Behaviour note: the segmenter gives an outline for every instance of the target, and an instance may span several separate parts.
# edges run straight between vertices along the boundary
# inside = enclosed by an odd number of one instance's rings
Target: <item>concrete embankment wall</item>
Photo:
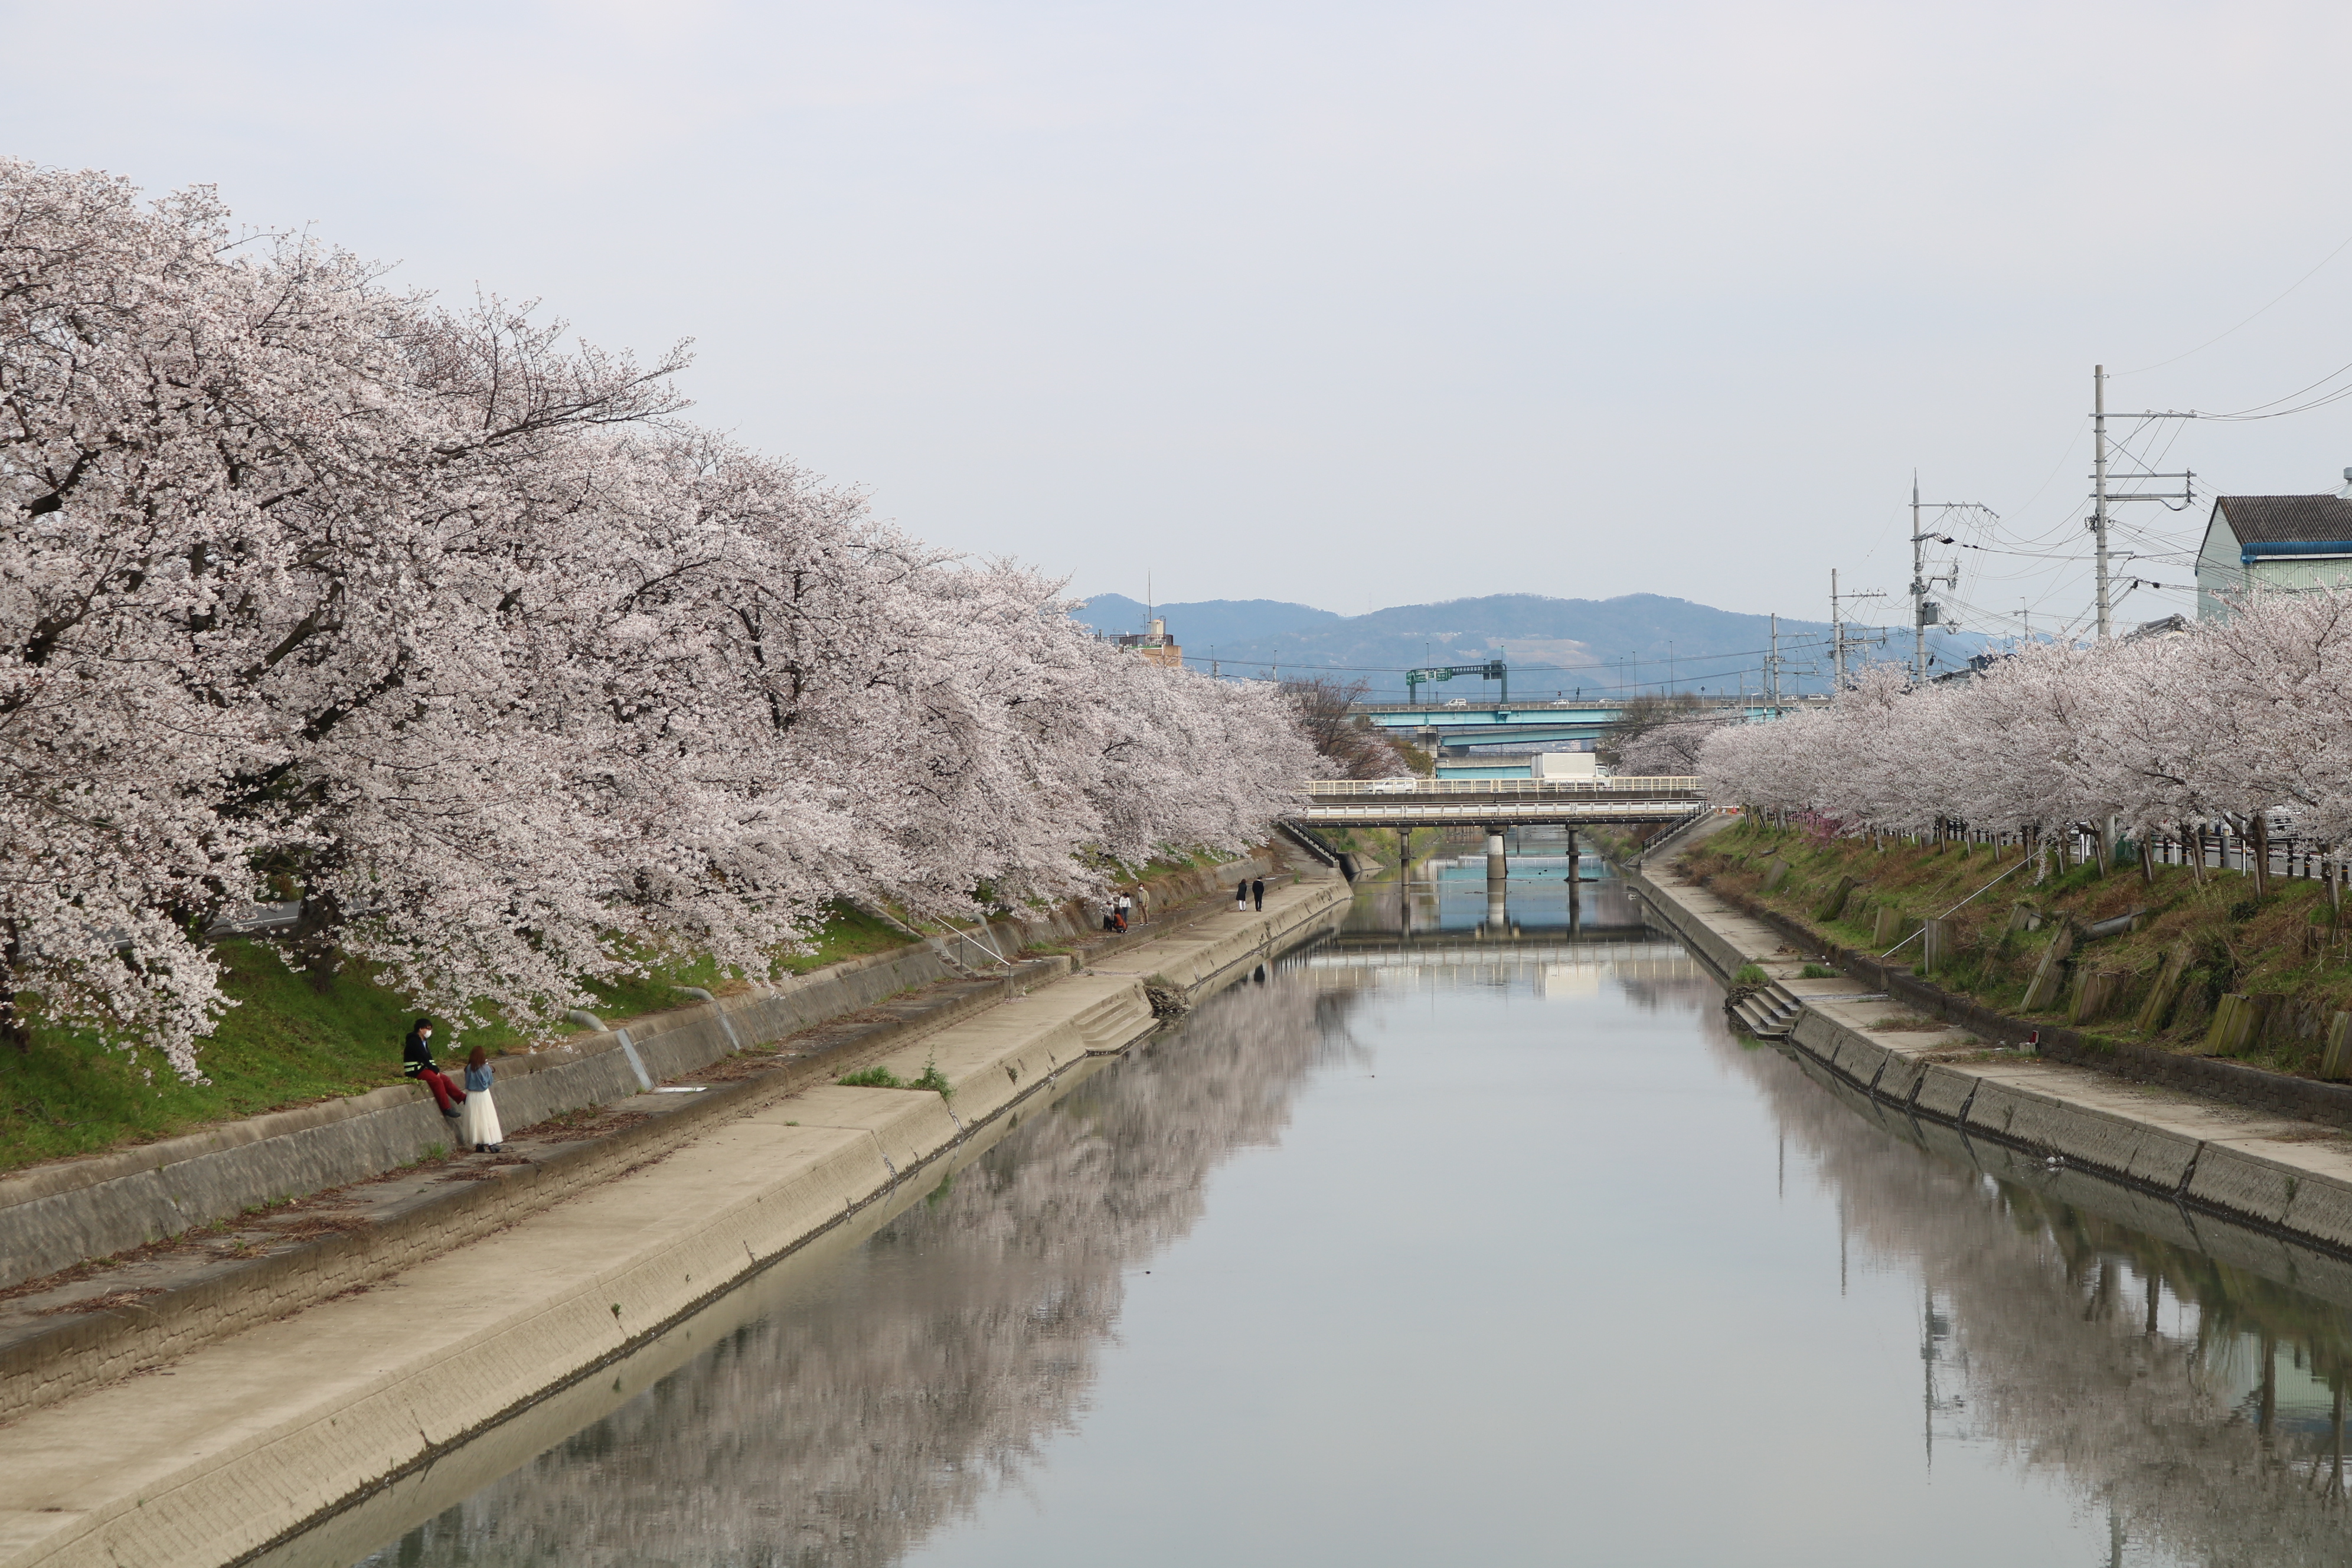
[[[1989,1049],[1996,1043],[1953,1025],[1916,1046],[1916,1033],[1874,1037],[1869,1025],[1891,1012],[1889,1002],[1849,980],[1837,987],[1818,983],[1789,1040],[1798,1053],[1885,1114],[1957,1131],[1965,1147],[1997,1146],[2048,1166],[2053,1160],[2139,1191],[2184,1213],[2201,1211],[2314,1247],[2352,1253],[2352,1141],[2326,1124],[2218,1100],[2197,1100],[2078,1066]],[[1767,920],[1670,875],[1633,870],[1625,878],[1661,920],[1726,978],[1751,962],[1790,983],[1793,945]]]
[[[41,1331],[0,1342],[0,1423],[87,1389],[165,1363],[199,1348],[345,1291],[366,1288],[393,1274],[495,1232],[662,1154],[703,1122],[724,1118],[838,1076],[847,1064],[826,1058],[779,1068],[662,1104],[662,1112],[575,1142],[537,1147],[520,1163],[491,1167],[482,1179],[441,1183],[429,1202],[401,1204],[358,1225],[261,1257],[217,1261],[151,1300],[142,1295],[100,1310],[51,1314]],[[1003,991],[976,985],[925,1009],[919,1021],[887,1030],[887,1046],[894,1051],[1004,1001]],[[1067,956],[1024,963],[1024,987],[1070,973]]]
[[[202,1348],[171,1366],[169,1385],[130,1378],[30,1413],[0,1431],[0,1568],[215,1563],[239,1560],[425,1465],[447,1449],[677,1327],[747,1276],[861,1214],[928,1187],[946,1162],[1091,1058],[1120,1051],[1155,1026],[1150,984],[1173,981],[1198,996],[1336,924],[1349,898],[1344,884],[1320,880],[1278,890],[1262,914],[1213,916],[1203,927],[1127,949],[1135,973],[1084,972],[944,1027],[894,1062],[903,1073],[935,1060],[954,1095],[821,1085],[709,1121],[668,1154],[471,1246],[419,1263],[388,1288],[343,1296]]]
[[[382,1174],[447,1147],[451,1127],[419,1085],[404,1083],[339,1100],[259,1116],[147,1145],[42,1167],[0,1180],[0,1288],[117,1253],[268,1204]],[[655,1082],[692,1073],[735,1050],[772,1041],[957,973],[956,964],[984,973],[996,969],[995,954],[1076,936],[1098,916],[1081,904],[1029,921],[1002,920],[988,928],[988,947],[968,936],[854,960],[710,1002],[655,1014],[526,1055],[499,1059],[497,1099],[503,1125],[515,1131],[567,1111],[623,1099]],[[1265,875],[1271,863],[1255,856],[1163,880],[1150,893],[1163,908],[1211,894],[1245,875]],[[387,1061],[397,1059],[395,1041],[386,1043]]]

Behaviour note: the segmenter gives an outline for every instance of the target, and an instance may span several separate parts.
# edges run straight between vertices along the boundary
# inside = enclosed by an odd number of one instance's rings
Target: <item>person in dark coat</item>
[[[1255,910],[1263,910],[1265,886],[1264,879],[1254,879],[1251,884],[1251,892]]]
[[[444,1117],[455,1120],[461,1115],[458,1108],[467,1098],[465,1091],[437,1068],[430,1048],[434,1026],[429,1017],[419,1017],[404,1040],[403,1075],[421,1082],[431,1091]]]

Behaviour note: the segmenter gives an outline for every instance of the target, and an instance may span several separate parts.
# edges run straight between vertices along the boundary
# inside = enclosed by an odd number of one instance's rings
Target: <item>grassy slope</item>
[[[415,1015],[399,996],[356,970],[345,970],[323,993],[289,970],[261,942],[221,943],[225,991],[238,1002],[198,1054],[209,1085],[184,1085],[151,1055],[136,1059],[62,1031],[40,1031],[26,1055],[0,1050],[0,1173],[54,1159],[186,1133],[208,1124],[359,1093],[399,1081],[400,1041]],[[723,993],[730,986],[709,958],[656,967],[648,976],[592,987],[600,1015],[613,1022],[680,1005],[679,984]],[[781,957],[778,970],[795,974],[906,945],[912,939],[865,912],[841,906],[810,951]],[[445,1026],[439,1055],[446,1059],[480,1043],[494,1055],[522,1043],[510,1030],[467,1031],[461,1043],[450,1041]],[[1137,879],[1150,882],[1211,862],[1212,856],[1155,858]]]
[[[2256,907],[2251,876],[2209,869],[2201,887],[2186,868],[2160,868],[2151,887],[2136,868],[2104,874],[2080,867],[2035,887],[2031,868],[2014,873],[1953,916],[1961,931],[1959,958],[1934,980],[2013,1016],[2055,930],[2050,923],[2038,932],[2009,931],[2012,905],[2021,900],[2086,923],[2146,908],[2153,913],[2140,931],[2078,946],[2075,968],[2123,971],[2130,979],[2105,1017],[2077,1026],[2094,1037],[2184,1049],[2202,1044],[2216,998],[2226,993],[2277,993],[2284,998],[2263,1041],[2245,1058],[2273,1070],[2313,1076],[2331,1014],[2352,1006],[2352,956],[2342,941],[2308,942],[2314,921],[2327,918],[2323,889],[2315,880],[2276,879],[2271,898]],[[1998,861],[1987,847],[1892,843],[1877,850],[1866,840],[1818,841],[1802,833],[1748,821],[1711,838],[1681,858],[1681,863],[1716,885],[1756,898],[1847,949],[1869,950],[1875,909],[1884,903],[1911,917],[1940,914],[2019,862],[2013,846]],[[2183,947],[2195,961],[2180,999],[2158,1026],[2142,1037],[2134,1023],[2165,952]],[[1862,881],[1838,921],[1817,921],[1812,912],[1846,874]],[[1787,882],[1770,897],[1760,894],[1767,863],[1777,855],[1792,868]],[[2031,1016],[2064,1023],[2062,1006]],[[1918,954],[1916,940],[1895,962]]]
[[[415,1015],[399,995],[349,968],[323,992],[284,966],[263,943],[232,941],[217,948],[226,968],[223,988],[238,1001],[198,1056],[210,1085],[184,1085],[150,1056],[135,1059],[62,1031],[40,1031],[29,1054],[0,1050],[0,1170],[184,1133],[210,1123],[358,1093],[399,1081],[400,1042]],[[724,989],[714,964],[705,958],[620,984],[595,987],[603,1015],[618,1019],[677,1005],[677,984]],[[782,959],[780,966],[795,973],[904,944],[908,939],[857,910],[838,911],[814,951]],[[494,1053],[520,1044],[511,1031],[467,1031],[462,1047],[482,1044]]]

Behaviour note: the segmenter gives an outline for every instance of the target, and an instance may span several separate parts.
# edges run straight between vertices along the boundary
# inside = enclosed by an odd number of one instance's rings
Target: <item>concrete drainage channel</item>
[[[1927,1022],[1931,1037],[1915,1046],[1892,1046],[1870,1035],[1871,1016],[1888,1012],[1888,995],[1854,981],[1798,980],[1787,940],[1770,925],[1662,868],[1653,874],[1628,868],[1624,878],[1664,927],[1677,934],[1727,985],[1744,966],[1790,970],[1739,1001],[1740,1017],[1764,1021],[1811,1078],[1894,1134],[2143,1230],[2340,1304],[2352,1306],[2352,1139],[2334,1126],[2187,1096],[2007,1050],[1958,1026]]]
[[[844,1036],[830,1047],[689,1095],[621,1101],[631,1121],[572,1139],[540,1131],[516,1136],[517,1154],[496,1163],[460,1162],[454,1171],[432,1163],[413,1176],[391,1175],[322,1194],[328,1222],[308,1203],[290,1208],[296,1243],[268,1221],[226,1232],[219,1239],[265,1248],[261,1255],[222,1258],[194,1247],[162,1247],[50,1289],[0,1303],[0,1421],[154,1365],[342,1291],[360,1289],[434,1256],[479,1238],[654,1158],[713,1118],[738,1115],[872,1062],[1003,1000],[1001,984],[947,982],[897,1009],[905,1016],[845,1029],[811,1031]],[[1020,982],[1034,985],[1068,970],[1066,959],[1025,965]],[[77,1298],[105,1302],[98,1310],[72,1311]],[[305,1219],[325,1234],[302,1235]]]
[[[753,1274],[892,1200],[1063,1083],[1073,1069],[1123,1051],[1158,1025],[1146,983],[1192,1002],[1335,926],[1349,898],[1337,878],[1272,890],[1264,913],[1204,919],[1187,930],[1121,949],[1107,965],[971,1012],[877,1053],[903,1081],[934,1063],[954,1096],[822,1082],[780,1093],[680,1096],[697,1125],[658,1148],[598,1155],[608,1176],[499,1228],[494,1242],[452,1248],[403,1268],[387,1289],[346,1291],[178,1355],[167,1386],[124,1377],[22,1412],[0,1436],[0,1564],[223,1563],[248,1559],[675,1330]]]

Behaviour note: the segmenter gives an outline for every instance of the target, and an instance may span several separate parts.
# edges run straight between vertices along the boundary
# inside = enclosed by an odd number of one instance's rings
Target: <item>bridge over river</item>
[[[1515,826],[1659,824],[1677,822],[1706,809],[1699,778],[1693,776],[1620,776],[1596,779],[1396,779],[1311,781],[1307,786],[1310,803],[1288,819],[1309,828],[1484,826],[1492,834]]]

